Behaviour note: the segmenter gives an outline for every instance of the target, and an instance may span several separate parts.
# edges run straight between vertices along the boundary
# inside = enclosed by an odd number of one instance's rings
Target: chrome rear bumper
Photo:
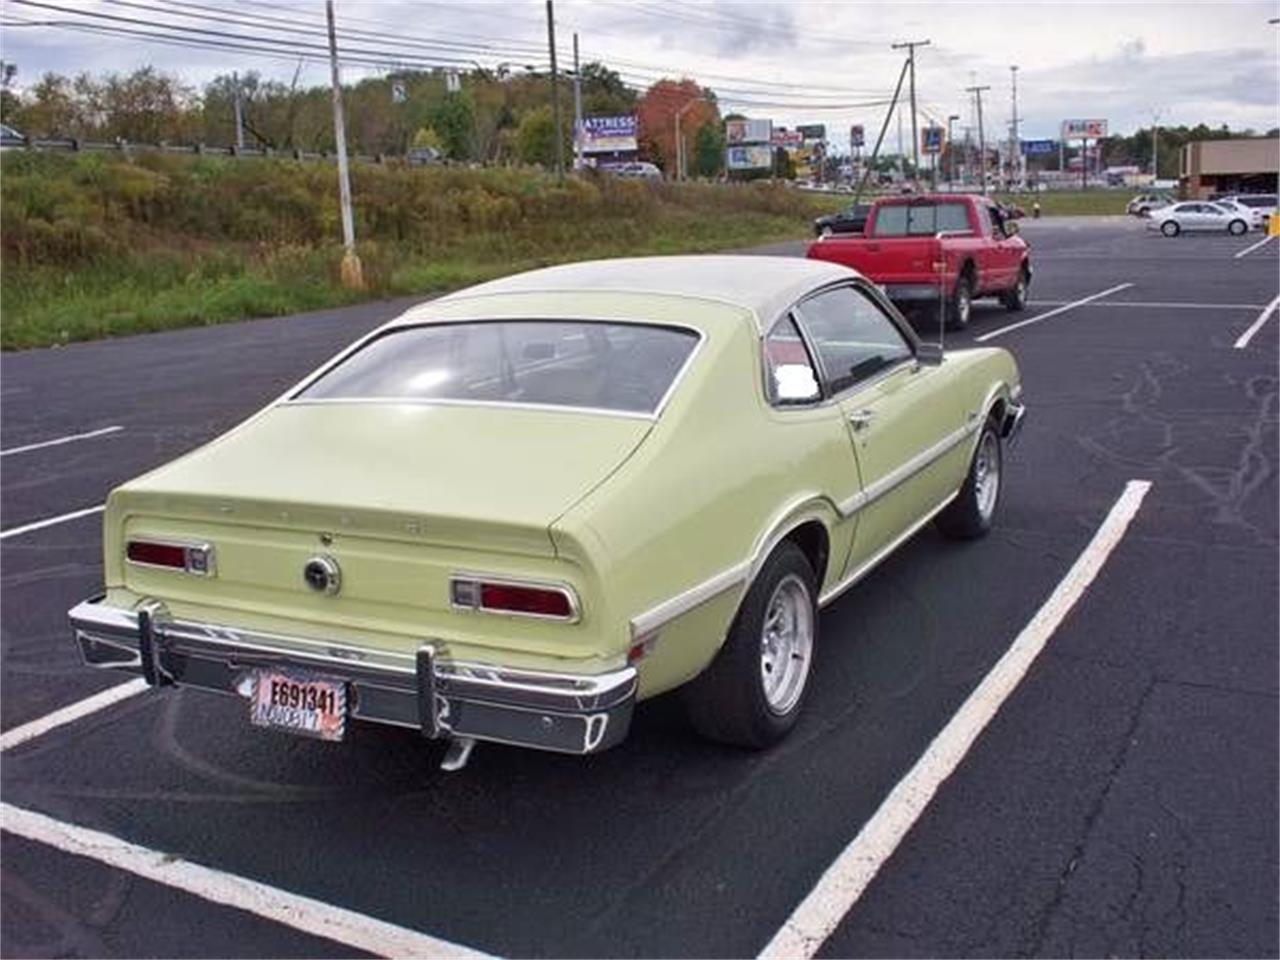
[[[237,695],[237,687],[248,671],[264,667],[297,668],[346,682],[351,717],[418,729],[427,737],[462,737],[576,754],[599,752],[622,741],[629,727],[636,689],[636,672],[632,666],[603,674],[585,675],[523,670],[439,659],[436,646],[425,641],[414,655],[389,653],[173,619],[158,605],[133,611],[108,606],[98,597],[80,603],[68,613],[83,660],[90,666],[142,674],[152,686],[179,685]]]

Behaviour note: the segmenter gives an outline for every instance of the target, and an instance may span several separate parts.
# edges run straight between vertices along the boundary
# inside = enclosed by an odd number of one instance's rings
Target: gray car
[[[1225,232],[1234,235],[1242,235],[1248,231],[1249,223],[1243,214],[1231,211],[1206,201],[1193,201],[1174,204],[1149,212],[1148,229],[1157,229],[1166,236],[1173,237],[1185,231]]]

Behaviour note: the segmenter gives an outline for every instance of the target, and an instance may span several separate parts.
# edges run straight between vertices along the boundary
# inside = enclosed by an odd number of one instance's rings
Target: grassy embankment
[[[66,156],[6,153],[0,166],[0,210],[3,271],[0,275],[0,348],[14,349],[322,308],[375,297],[437,292],[535,266],[578,259],[727,249],[806,235],[812,217],[841,205],[834,199],[761,184],[730,187],[621,181],[611,178],[571,179],[563,186],[537,171],[358,167],[352,171],[358,247],[368,288],[363,292],[346,291],[338,281],[340,227],[334,169],[326,163],[148,155],[130,161],[98,155]]]
[[[997,198],[1005,202],[1023,207],[1030,217],[1033,203],[1038,199],[1040,203],[1042,216],[1122,215],[1126,213],[1126,203],[1141,190],[1125,190],[1095,188],[1086,190],[1056,190],[1033,194],[1029,193],[1012,194],[1008,193],[996,194]]]

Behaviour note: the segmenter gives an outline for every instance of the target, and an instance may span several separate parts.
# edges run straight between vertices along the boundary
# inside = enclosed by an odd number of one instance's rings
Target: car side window
[[[822,292],[803,301],[798,308],[799,320],[817,354],[828,391],[835,394],[866,380],[883,370],[913,356],[909,343],[881,308],[860,290],[845,286]]]
[[[975,204],[975,209],[978,220],[979,234],[984,237],[992,235],[992,227],[991,218],[986,207],[981,204]]]
[[[820,382],[811,357],[792,316],[788,314],[776,323],[764,341],[767,386],[770,402],[776,405],[791,405],[811,403],[821,399]]]

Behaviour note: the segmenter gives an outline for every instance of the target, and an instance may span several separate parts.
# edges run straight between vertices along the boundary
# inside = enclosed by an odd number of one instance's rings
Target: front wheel
[[[704,737],[757,750],[780,741],[797,722],[808,684],[818,629],[816,577],[804,552],[788,540],[770,556],[745,597],[721,649],[706,670],[684,688],[685,704],[693,725]]]
[[[1248,229],[1247,224],[1242,220],[1237,219],[1230,222],[1228,226],[1228,232],[1234,236],[1239,236],[1245,234]]]
[[[948,328],[954,330],[962,330],[968,327],[970,320],[972,307],[973,285],[970,275],[966,273],[961,275],[957,281],[948,311],[947,324]]]
[[[1014,312],[1025,310],[1027,303],[1029,282],[1026,268],[1020,268],[1015,286],[1002,295],[1002,301],[1007,310]]]
[[[1178,223],[1174,221],[1166,221],[1160,227],[1161,233],[1167,237],[1176,237],[1180,231],[1180,227]]]
[[[944,535],[957,539],[975,539],[984,536],[990,531],[999,499],[1002,476],[1002,460],[1003,454],[999,422],[993,417],[987,417],[980,435],[965,482],[957,496],[936,518],[935,524]]]

